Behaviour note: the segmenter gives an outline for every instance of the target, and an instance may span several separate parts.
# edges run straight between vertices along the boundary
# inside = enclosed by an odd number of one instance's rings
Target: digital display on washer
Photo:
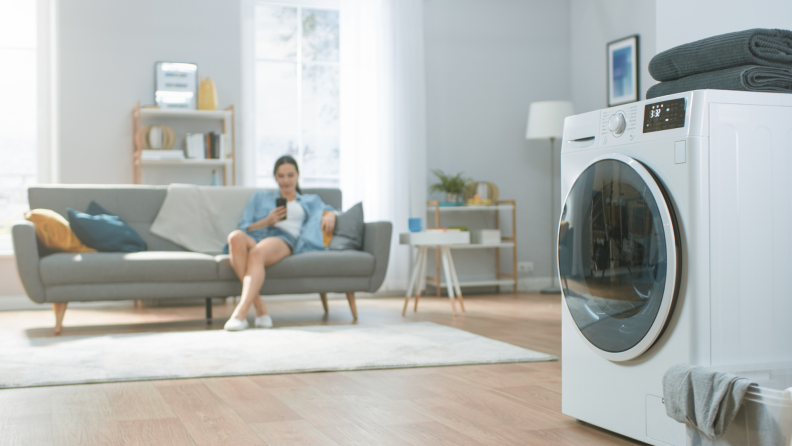
[[[685,98],[671,100],[645,105],[644,118],[643,133],[659,131],[684,127],[685,119]]]

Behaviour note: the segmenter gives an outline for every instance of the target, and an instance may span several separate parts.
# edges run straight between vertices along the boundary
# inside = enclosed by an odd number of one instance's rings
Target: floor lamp
[[[551,155],[550,186],[550,198],[551,208],[550,212],[552,235],[551,257],[553,266],[550,286],[541,290],[542,293],[560,293],[562,289],[556,284],[557,270],[557,250],[556,243],[557,235],[556,231],[557,217],[554,211],[557,198],[554,193],[556,170],[555,161],[554,142],[556,138],[561,138],[563,134],[564,119],[574,114],[572,102],[567,101],[543,101],[530,103],[526,134],[526,139],[549,139]]]

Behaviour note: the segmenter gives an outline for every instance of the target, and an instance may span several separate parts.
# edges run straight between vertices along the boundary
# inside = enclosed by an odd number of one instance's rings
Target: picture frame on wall
[[[639,101],[639,79],[638,75],[639,59],[639,35],[637,34],[607,43],[607,81],[608,107]]]
[[[192,63],[170,62],[156,62],[155,67],[155,102],[160,108],[169,109],[195,110],[197,102],[197,87],[198,85],[197,64]]]

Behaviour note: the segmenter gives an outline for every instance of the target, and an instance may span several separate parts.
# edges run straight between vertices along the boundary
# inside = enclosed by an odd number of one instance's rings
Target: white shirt
[[[295,240],[299,237],[302,225],[305,218],[305,212],[302,206],[295,200],[287,203],[287,218],[275,224],[275,226],[287,232],[293,236]]]

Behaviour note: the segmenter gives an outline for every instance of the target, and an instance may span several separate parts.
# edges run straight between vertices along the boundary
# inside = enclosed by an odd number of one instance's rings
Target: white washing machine
[[[792,95],[702,90],[638,102],[565,118],[561,163],[563,208],[558,237],[559,278],[563,293],[562,338],[562,413],[649,444],[683,446],[686,442],[685,427],[666,416],[662,396],[662,376],[669,367],[678,363],[705,365],[770,363],[792,360],[792,156]]]

